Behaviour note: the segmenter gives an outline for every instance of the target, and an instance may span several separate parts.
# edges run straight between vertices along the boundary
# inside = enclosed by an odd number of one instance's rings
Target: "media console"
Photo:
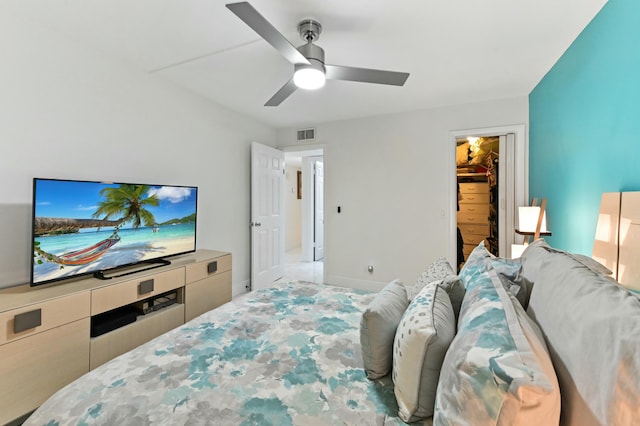
[[[157,336],[231,300],[232,286],[231,254],[212,250],[199,250],[194,253],[171,258],[171,264],[154,269],[130,273],[107,281],[91,278],[34,287],[24,285],[0,290],[0,424],[10,423],[31,412],[56,391],[80,376],[113,358],[146,342]]]

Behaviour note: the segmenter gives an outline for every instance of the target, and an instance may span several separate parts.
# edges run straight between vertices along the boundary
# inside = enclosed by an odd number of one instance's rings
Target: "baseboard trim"
[[[235,297],[242,294],[246,293],[250,291],[250,280],[244,280],[244,281],[233,283],[232,288],[232,297]]]
[[[389,282],[380,282],[368,280],[357,279],[339,276],[332,275],[328,275],[324,281],[328,284],[351,288],[363,290],[378,291],[382,289]]]

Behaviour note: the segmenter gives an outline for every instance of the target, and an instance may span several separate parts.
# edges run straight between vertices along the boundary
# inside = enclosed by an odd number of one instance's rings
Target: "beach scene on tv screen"
[[[34,219],[33,230],[34,240],[33,283],[35,284],[113,268],[195,250],[197,187],[161,186],[54,180],[36,180],[34,190]]]

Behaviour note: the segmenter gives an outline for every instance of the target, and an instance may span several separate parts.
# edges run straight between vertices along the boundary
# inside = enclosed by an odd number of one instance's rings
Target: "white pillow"
[[[392,370],[392,354],[395,331],[409,303],[407,297],[405,288],[400,280],[394,280],[385,286],[376,296],[363,313],[360,325],[360,338],[364,369],[369,379],[375,379],[386,375]]]
[[[393,374],[394,390],[399,409],[399,417],[406,422],[413,422],[433,415],[436,391],[441,367],[447,350],[455,334],[456,326],[454,313],[448,294],[436,281],[426,285],[414,299],[406,310],[396,332],[393,347]]]

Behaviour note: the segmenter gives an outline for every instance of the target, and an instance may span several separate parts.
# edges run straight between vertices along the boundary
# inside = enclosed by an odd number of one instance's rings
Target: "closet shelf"
[[[521,231],[517,229],[516,228],[515,232],[520,235],[527,236],[531,236],[535,235],[535,232],[527,231]],[[542,231],[538,233],[541,236],[552,236],[552,232],[550,231]]]
[[[457,173],[457,176],[460,177],[481,177],[486,176],[486,173]]]

